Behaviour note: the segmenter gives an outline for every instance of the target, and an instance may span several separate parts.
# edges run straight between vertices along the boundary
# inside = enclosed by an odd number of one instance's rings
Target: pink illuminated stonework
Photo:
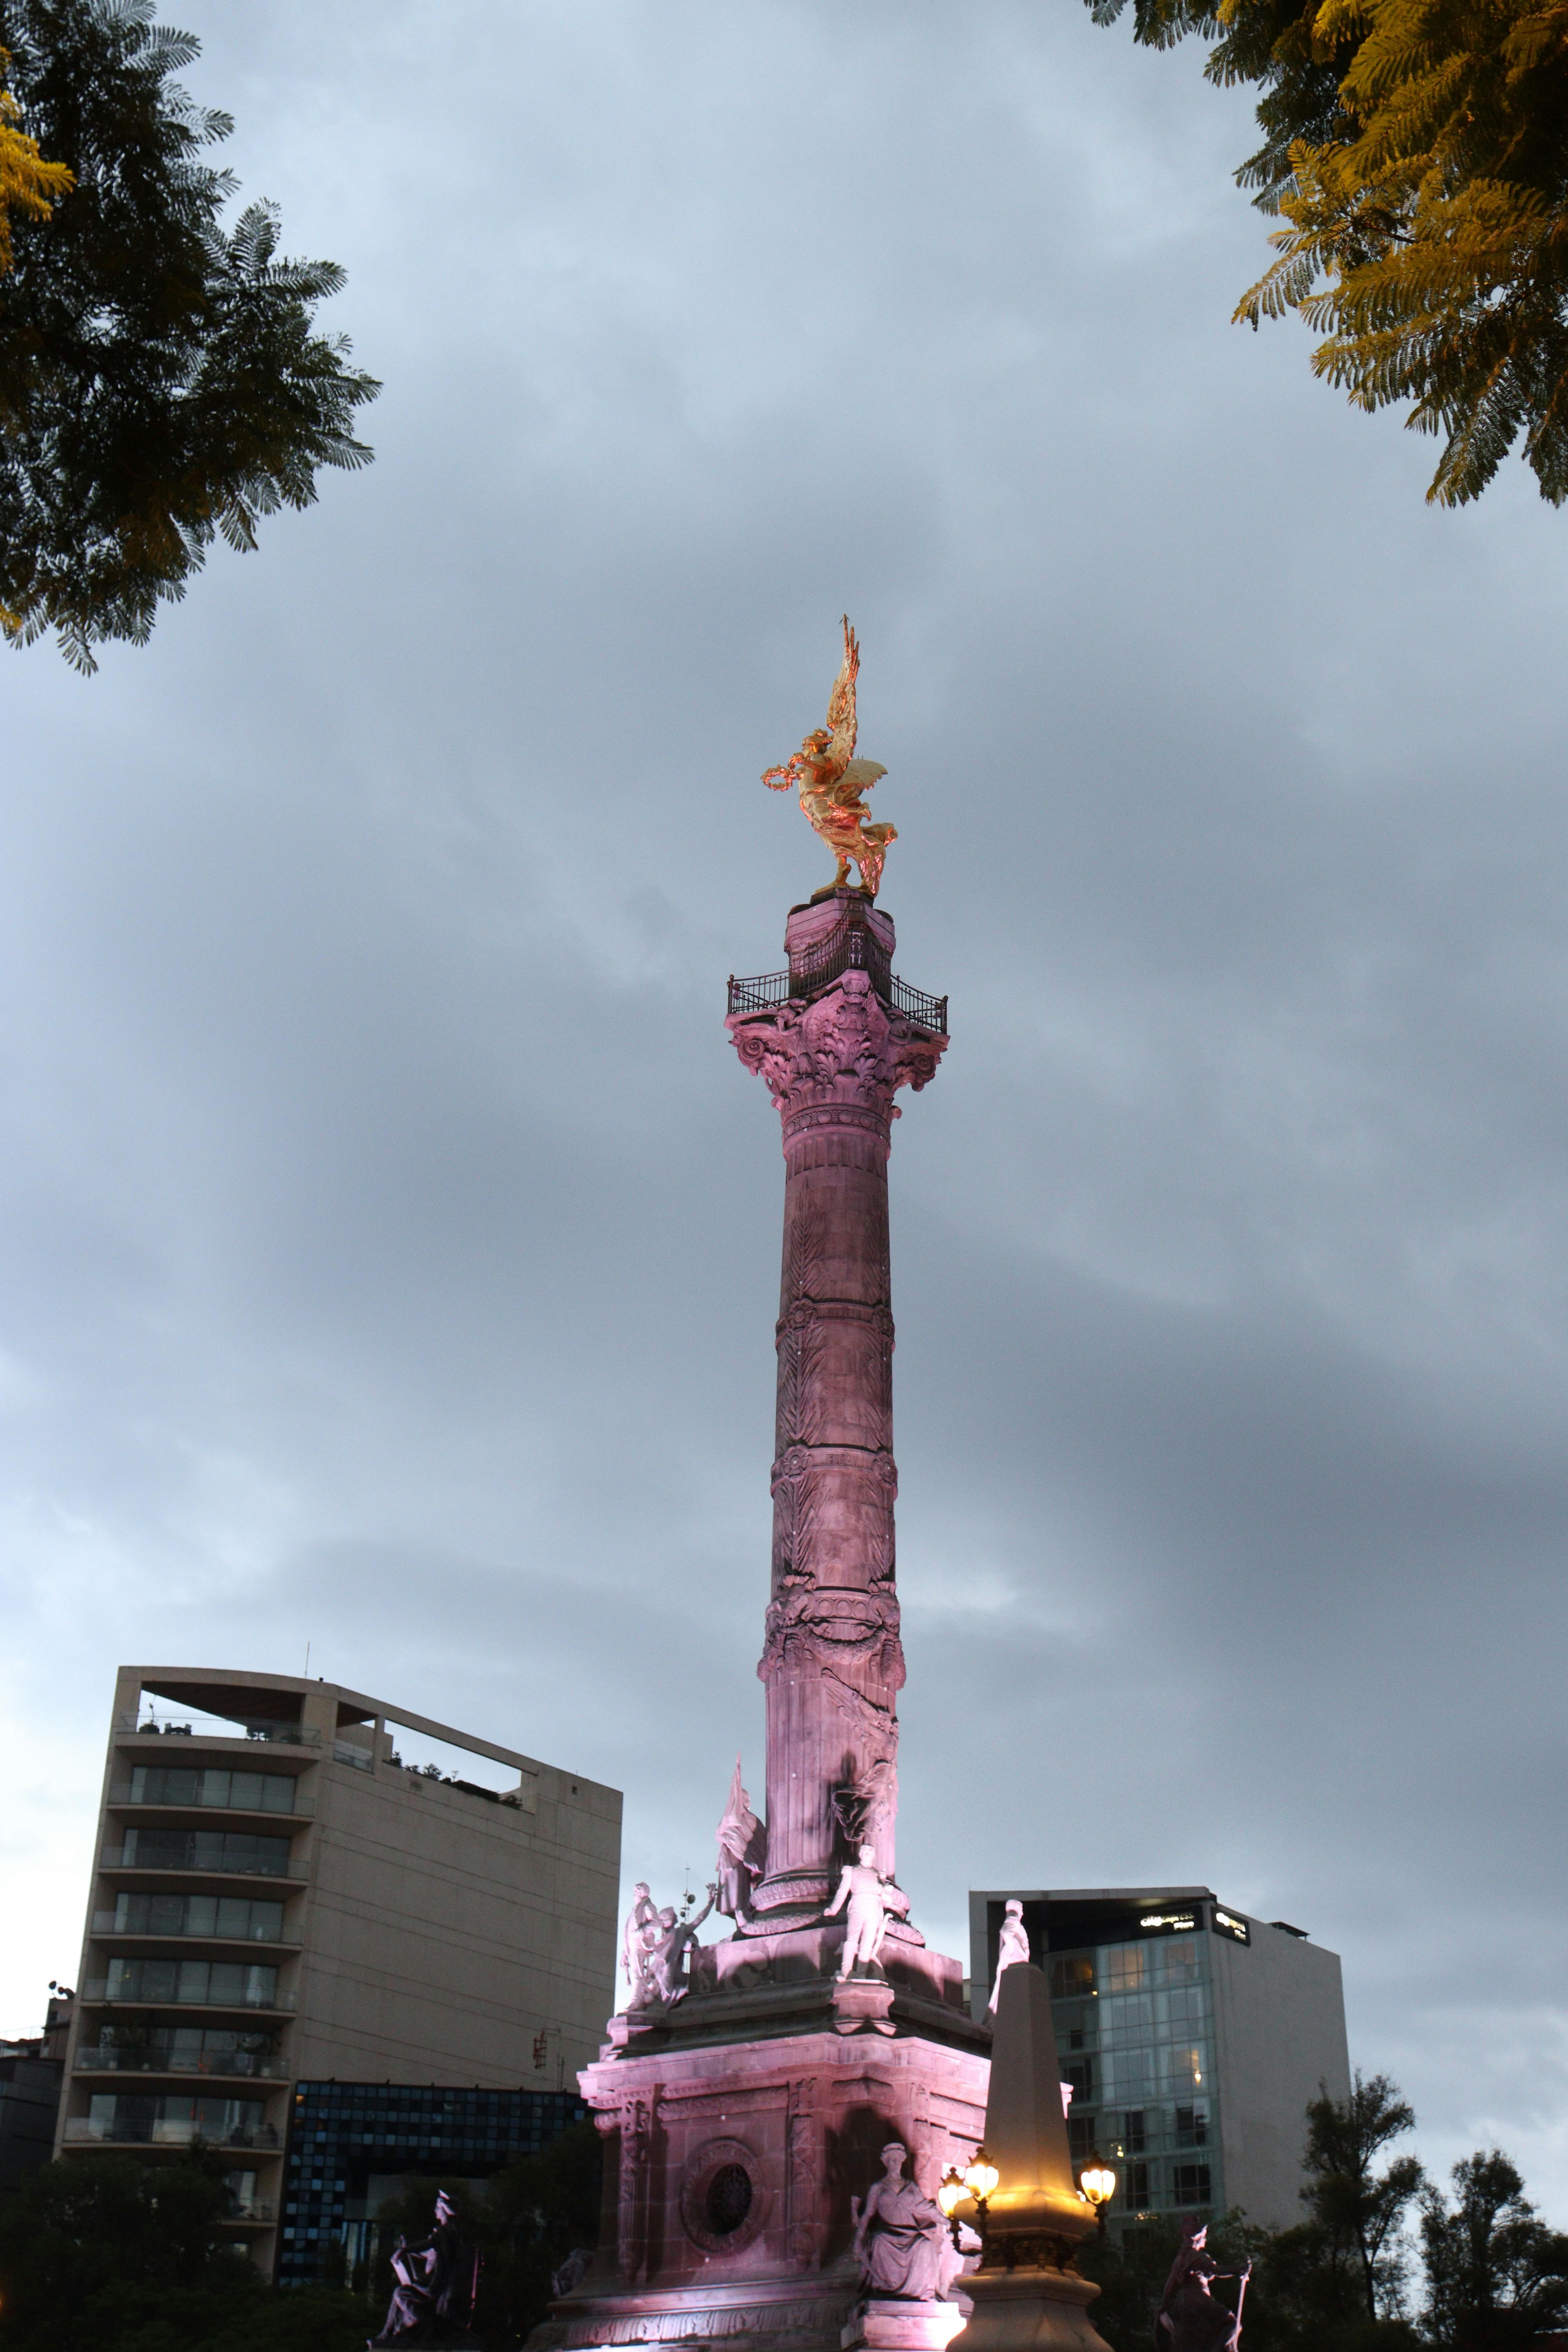
[[[605,2222],[595,2266],[534,2337],[534,2348],[743,2338],[763,2352],[846,2352],[852,2346],[941,2352],[965,2315],[952,2300],[879,2298],[864,2285],[852,2208],[882,2175],[890,2141],[909,2150],[908,2176],[930,2200],[949,2163],[965,2161],[982,2135],[990,2039],[963,2005],[961,1964],[928,1948],[896,1879],[898,1696],[905,1674],[895,1580],[888,1162],[896,1095],[929,1083],[947,1045],[945,1003],[907,988],[892,975],[893,924],[861,891],[842,887],[790,913],[786,972],[731,983],[729,1029],[742,1064],[763,1079],[780,1116],[785,1171],[772,1565],[759,1671],[766,1696],[766,1849],[726,1939],[693,1948],[684,1997],[647,2000],[611,2021],[603,2054],[579,2079],[607,2147]],[[847,1916],[874,1917],[879,1881],[887,1916],[878,1955],[842,1979]],[[727,1758],[715,1772],[716,1798],[730,1779]]]

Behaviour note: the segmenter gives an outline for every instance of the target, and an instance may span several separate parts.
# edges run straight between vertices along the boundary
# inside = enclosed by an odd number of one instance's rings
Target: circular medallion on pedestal
[[[758,2156],[742,2142],[728,2138],[708,2141],[692,2153],[682,2171],[679,2200],[681,2225],[693,2242],[708,2253],[729,2254],[741,2251],[757,2236],[765,2222],[769,2200]]]

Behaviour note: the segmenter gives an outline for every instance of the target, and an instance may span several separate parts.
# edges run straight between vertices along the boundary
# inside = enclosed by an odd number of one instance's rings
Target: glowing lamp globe
[[[944,2175],[938,2189],[938,2203],[944,2217],[951,2220],[958,2205],[969,2193],[963,2179],[954,2167],[950,2167]]]
[[[1117,2187],[1117,2175],[1113,2168],[1100,2158],[1093,2155],[1080,2170],[1079,2183],[1086,2199],[1098,2210],[1109,2202]]]
[[[970,2197],[978,2204],[984,2203],[996,2189],[1000,2177],[996,2168],[990,2161],[982,2144],[964,2171],[963,2184]]]

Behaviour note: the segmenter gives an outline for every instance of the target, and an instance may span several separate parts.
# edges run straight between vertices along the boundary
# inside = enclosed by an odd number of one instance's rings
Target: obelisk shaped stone
[[[1000,2179],[989,2202],[981,2266],[965,2283],[974,2306],[968,2326],[954,2341],[953,2352],[1108,2352],[1087,2315],[1100,2289],[1073,2267],[1077,2248],[1096,2233],[1096,2218],[1073,2182],[1047,1979],[1035,1966],[1019,1962],[1003,1971],[998,1994],[984,2144]]]
[[[1092,2235],[1096,2221],[1079,2194],[1071,2166],[1047,1979],[1034,1965],[1017,1964],[1004,1970],[999,1984],[985,2128],[985,2147],[1001,2178],[990,2207],[993,2229],[1058,2230],[1068,2238]]]

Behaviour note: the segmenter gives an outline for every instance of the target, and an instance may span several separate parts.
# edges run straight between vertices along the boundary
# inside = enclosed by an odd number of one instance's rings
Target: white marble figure
[[[897,1909],[900,1901],[908,1906],[900,1892],[883,1882],[877,1868],[875,1848],[868,1844],[859,1847],[858,1862],[844,1865],[838,1890],[824,1916],[833,1918],[847,1902],[847,1932],[837,1979],[842,1981],[849,1978],[858,1965],[868,1966],[879,1961],[889,1908]],[[890,1906],[888,1900],[889,1891],[896,1898]]]
[[[740,1921],[750,1917],[752,1893],[765,1866],[766,1835],[762,1822],[751,1809],[749,1796],[742,1783],[742,1765],[738,1756],[728,1805],[717,1831],[719,1881],[718,1911]]]
[[[945,2295],[963,2262],[952,2243],[950,2229],[938,2206],[903,2176],[908,2151],[900,2142],[891,2141],[882,2148],[883,2178],[873,2184],[863,2200],[851,2198],[850,2210],[855,2227],[853,2250],[868,2295],[929,2302]]]
[[[664,1906],[657,1916],[658,1937],[649,1942],[647,1965],[653,1998],[669,2006],[682,1999],[688,1989],[685,1975],[685,1957],[688,1947],[698,1942],[697,1929],[713,1909],[717,1892],[716,1884],[708,1884],[708,1903],[689,1921],[679,1922],[673,1906]]]
[[[644,1940],[644,1930],[658,1916],[656,1906],[652,1904],[648,1882],[635,1882],[634,1903],[626,1921],[623,1934],[622,1964],[629,1990],[628,2006],[634,2008],[644,2005],[647,1997],[647,1949]]]
[[[996,2012],[1002,1973],[1010,1966],[1028,1962],[1031,1957],[1028,1937],[1023,1923],[1021,1899],[1010,1898],[1006,1903],[1004,1921],[1000,1931],[996,1969],[986,2015],[992,2018]]]

